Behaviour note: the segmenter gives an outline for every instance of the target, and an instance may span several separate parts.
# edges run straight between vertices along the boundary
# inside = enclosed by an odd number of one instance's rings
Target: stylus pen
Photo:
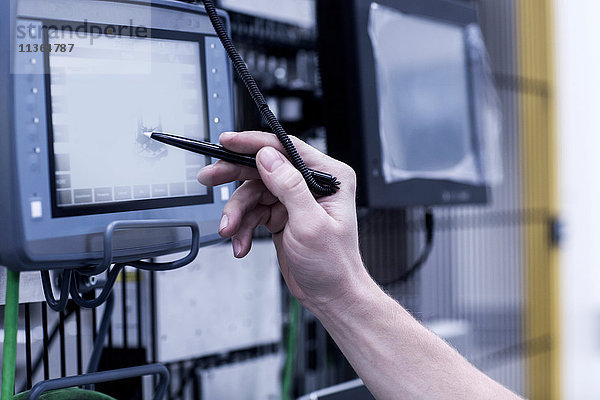
[[[183,149],[196,153],[230,162],[236,164],[256,168],[256,158],[252,155],[233,152],[226,149],[222,146],[209,142],[197,140],[160,132],[144,132],[146,136],[157,141]],[[325,186],[332,187],[338,190],[340,183],[336,178],[329,174],[315,170],[309,169],[316,181],[320,184]]]

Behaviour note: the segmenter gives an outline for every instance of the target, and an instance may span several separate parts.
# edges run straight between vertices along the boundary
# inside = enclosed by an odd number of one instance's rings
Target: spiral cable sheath
[[[263,118],[284,147],[291,162],[295,168],[299,170],[312,192],[318,195],[325,196],[334,194],[339,184],[336,178],[332,177],[329,185],[322,185],[317,182],[299,154],[293,143],[268,105],[256,82],[250,73],[245,62],[237,51],[217,13],[213,0],[202,0],[208,16],[236,71],[246,87],[252,98],[255,102]]]

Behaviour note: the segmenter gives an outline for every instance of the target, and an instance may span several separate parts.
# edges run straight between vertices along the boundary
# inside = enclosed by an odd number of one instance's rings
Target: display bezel
[[[52,115],[52,103],[50,61],[50,52],[44,52],[44,81],[46,97],[46,111],[48,150],[49,176],[52,217],[56,218],[76,216],[165,208],[214,203],[214,197],[213,189],[208,186],[206,194],[158,198],[107,202],[65,206],[58,206],[57,201],[56,175],[54,151],[54,133]],[[151,40],[155,38],[182,41],[189,41],[197,43],[199,47],[200,65],[200,71],[203,87],[204,105],[204,130],[209,136],[209,116],[205,44],[204,38],[216,35],[147,28],[144,36],[127,35],[122,37],[135,37]],[[103,32],[108,27],[119,27],[115,25],[75,21],[42,20],[43,28],[43,43],[47,48],[49,44],[48,29],[70,26],[75,32],[75,28],[86,27],[82,32],[90,33],[89,26],[101,27]],[[206,157],[206,164],[210,163],[210,157]]]

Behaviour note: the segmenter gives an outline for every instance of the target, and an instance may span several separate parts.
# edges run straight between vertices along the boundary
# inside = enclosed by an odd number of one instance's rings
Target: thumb
[[[258,170],[265,185],[273,195],[277,197],[286,208],[290,219],[294,219],[297,217],[306,218],[308,212],[314,216],[325,212],[319,205],[314,198],[301,174],[289,161],[285,156],[275,149],[271,147],[264,147],[258,152],[256,157]]]

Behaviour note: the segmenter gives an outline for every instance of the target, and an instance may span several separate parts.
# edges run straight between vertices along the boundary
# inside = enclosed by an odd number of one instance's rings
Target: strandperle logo
[[[89,23],[87,19],[81,24],[44,24],[42,29],[37,29],[37,26],[32,23],[27,25],[21,24],[17,24],[16,29],[16,35],[17,39],[23,39],[27,38],[41,40],[46,30],[49,39],[55,39],[66,40],[72,38],[89,39],[91,45],[98,37],[106,37],[110,38],[127,36],[141,38],[146,38],[150,36],[150,30],[145,26],[139,25],[135,25],[133,20],[129,19],[129,25],[105,25]]]

